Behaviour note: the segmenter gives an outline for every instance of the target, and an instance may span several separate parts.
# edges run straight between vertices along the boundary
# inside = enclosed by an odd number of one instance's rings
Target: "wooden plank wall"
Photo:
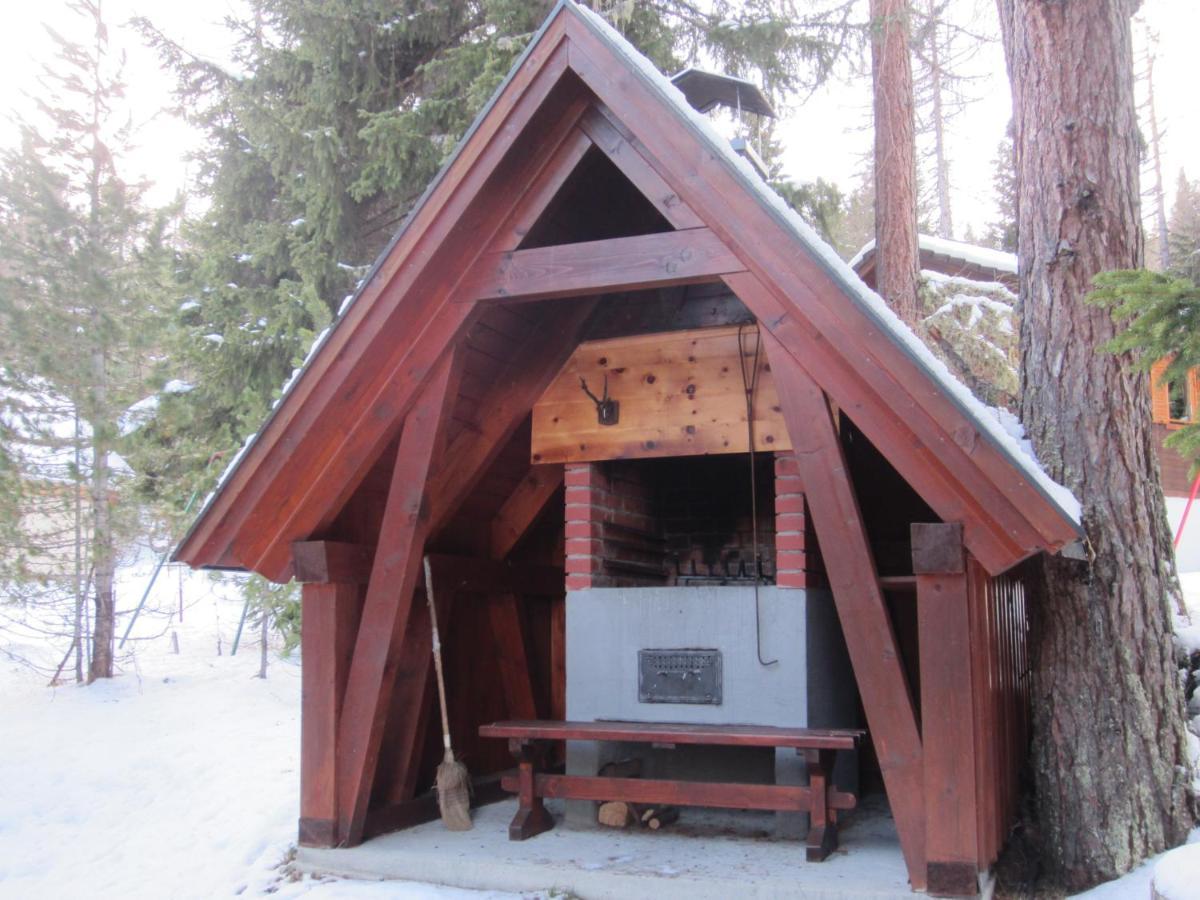
[[[990,578],[976,560],[968,558],[968,591],[974,650],[972,679],[975,703],[975,729],[979,855],[981,871],[996,861],[1017,811],[1020,772],[1028,754],[1030,693],[1026,591],[1018,569]]]
[[[738,327],[730,326],[596,340],[581,344],[533,409],[532,459],[539,463],[747,452],[745,387],[739,365]],[[759,379],[755,401],[755,445],[760,453],[792,449],[764,348],[759,357]],[[602,395],[606,377],[610,397],[620,403],[618,424],[599,425],[595,405],[581,389],[581,377],[596,396]],[[746,369],[751,371],[756,333],[752,326],[742,336]]]

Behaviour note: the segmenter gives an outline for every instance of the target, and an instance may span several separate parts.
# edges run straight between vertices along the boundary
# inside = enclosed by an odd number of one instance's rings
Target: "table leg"
[[[509,827],[510,840],[517,841],[524,840],[551,829],[553,825],[553,819],[545,807],[541,797],[537,796],[535,780],[538,764],[543,754],[543,747],[535,742],[511,740],[510,749],[518,763],[518,794],[519,808]]]
[[[833,768],[834,750],[806,750],[805,754],[808,770],[811,801],[810,819],[811,823],[807,840],[806,857],[809,862],[819,862],[824,860],[838,847],[836,813],[828,806],[829,778]]]

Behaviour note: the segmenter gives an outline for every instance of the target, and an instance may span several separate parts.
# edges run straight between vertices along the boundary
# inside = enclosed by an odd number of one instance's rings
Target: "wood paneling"
[[[747,452],[746,400],[740,368],[737,327],[726,327],[594,341],[581,344],[533,408],[532,459],[539,463]],[[792,445],[780,411],[774,378],[763,352],[755,405],[755,444],[758,451],[788,450]],[[581,389],[580,378],[584,378],[593,394],[600,395],[607,376],[609,395],[621,404],[618,425],[600,426],[594,404]],[[753,348],[756,334],[750,328],[743,337],[748,350]]]

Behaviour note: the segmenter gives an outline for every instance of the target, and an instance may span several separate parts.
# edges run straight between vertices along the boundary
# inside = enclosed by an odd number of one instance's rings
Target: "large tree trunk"
[[[998,0],[1013,97],[1018,181],[1022,418],[1043,465],[1082,500],[1084,524],[1094,557],[1090,564],[1047,557],[1033,613],[1033,766],[1044,879],[1073,891],[1126,872],[1145,856],[1182,841],[1191,823],[1182,700],[1172,648],[1169,602],[1179,592],[1150,424],[1148,380],[1124,359],[1098,349],[1115,331],[1109,312],[1084,302],[1096,272],[1141,265],[1137,138],[1132,82],[1130,24],[1134,0]]]
[[[919,271],[916,211],[916,186],[913,88],[909,44],[908,0],[870,0],[874,116],[874,135],[876,267],[876,289],[899,316],[910,325],[915,325],[918,317],[917,282]]]

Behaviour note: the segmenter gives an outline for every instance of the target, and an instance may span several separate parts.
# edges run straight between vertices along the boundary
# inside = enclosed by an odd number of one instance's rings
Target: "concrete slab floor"
[[[772,813],[682,809],[680,821],[664,831],[563,828],[561,803],[547,802],[558,823],[553,830],[521,843],[507,840],[507,826],[516,808],[515,799],[476,810],[473,831],[451,834],[438,821],[377,838],[353,849],[300,848],[295,866],[304,872],[374,880],[401,879],[458,887],[523,892],[559,892],[589,900],[673,900],[783,900],[790,897],[806,900],[889,900],[912,897],[893,821],[882,798],[867,798],[858,809],[842,818],[840,850],[823,863],[806,863],[803,842],[771,839]]]

